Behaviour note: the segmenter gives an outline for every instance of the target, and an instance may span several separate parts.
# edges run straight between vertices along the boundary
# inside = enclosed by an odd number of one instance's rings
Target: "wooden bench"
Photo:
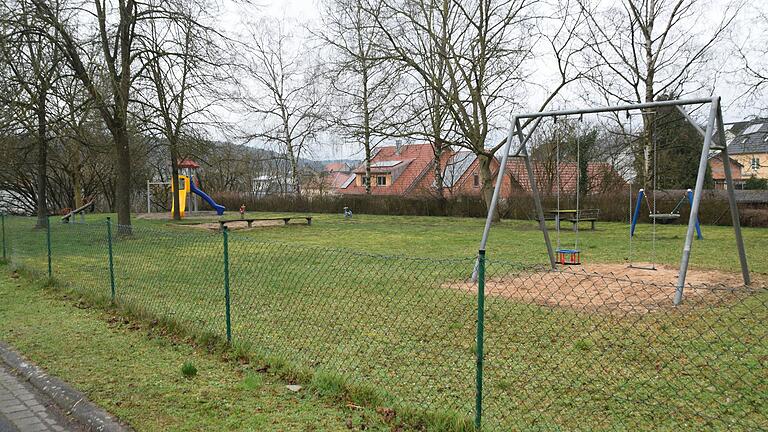
[[[84,223],[84,213],[90,208],[92,211],[95,206],[95,201],[91,201],[77,209],[70,211],[61,218],[62,223],[69,223],[71,218],[76,215],[80,214]]]
[[[544,216],[544,220],[547,221],[552,221],[556,220],[556,216],[554,214],[545,212]],[[539,222],[540,220],[536,212],[534,212],[531,218],[531,219],[536,221]]]
[[[312,220],[312,216],[300,216],[296,217],[284,217],[262,218],[248,218],[225,220],[219,220],[218,222],[222,230],[228,223],[241,222],[246,221],[249,228],[252,227],[252,223],[256,221],[276,221],[283,220],[286,226],[290,220],[295,219],[304,219],[307,221],[307,225],[311,225]]]
[[[595,224],[599,217],[599,209],[585,209],[583,210],[579,210],[576,214],[571,216],[567,220],[572,223],[573,228],[574,232],[577,228],[577,224],[581,222],[591,222],[591,230],[595,231]]]

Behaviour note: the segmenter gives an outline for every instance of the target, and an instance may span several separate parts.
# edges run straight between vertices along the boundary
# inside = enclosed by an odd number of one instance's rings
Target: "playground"
[[[768,229],[739,228],[737,214],[732,212],[734,226],[701,225],[697,218],[704,172],[700,169],[695,190],[683,194],[674,208],[656,209],[654,189],[620,198],[629,202],[626,222],[600,222],[581,231],[579,222],[596,222],[600,212],[580,208],[578,187],[573,207],[558,205],[545,211],[556,218],[546,218],[529,169],[536,209],[536,220],[492,221],[501,185],[498,181],[487,219],[326,214],[322,215],[255,213],[213,207],[217,215],[188,213],[181,221],[165,216],[138,218],[129,233],[112,234],[112,223],[99,214],[34,231],[28,218],[9,218],[7,234],[12,265],[58,281],[73,293],[95,304],[108,304],[202,340],[223,339],[249,355],[278,365],[291,382],[331,380],[348,401],[418,417],[427,430],[473,430],[483,410],[483,430],[724,429],[758,430],[768,428],[764,399],[768,353],[768,277]],[[660,223],[680,218],[680,208],[690,207],[687,225]],[[716,113],[713,109],[702,158],[704,167]],[[178,191],[197,188],[187,175]],[[574,222],[573,229],[560,227],[561,218]],[[513,153],[509,138],[503,159]],[[223,227],[246,226],[231,232]],[[526,139],[514,120],[523,144]]]
[[[621,264],[592,264],[577,268],[569,268],[559,272],[533,270],[486,280],[485,292],[487,296],[500,297],[531,304],[620,315],[653,313],[664,309],[670,310],[674,307],[669,294],[674,291],[679,268],[657,264],[653,271]],[[737,288],[742,284],[739,274],[713,270],[696,269],[689,272],[687,280],[686,303],[712,303],[735,301],[746,292]],[[759,289],[768,287],[766,275],[758,275],[752,282],[752,288]],[[466,283],[457,287],[470,292],[477,293],[476,284]],[[640,263],[643,267],[650,268],[651,263]],[[639,287],[637,281],[643,281]]]
[[[490,430],[507,430],[539,424],[565,428],[631,425],[641,428],[720,425],[719,421],[702,420],[701,412],[712,418],[737,419],[755,427],[764,421],[753,409],[760,396],[760,359],[768,350],[762,341],[743,345],[742,340],[765,341],[766,293],[763,283],[768,269],[766,260],[752,259],[753,287],[734,293],[729,281],[739,282],[739,262],[729,227],[702,226],[706,238],[693,244],[687,292],[681,307],[673,307],[674,279],[686,227],[679,225],[661,225],[656,233],[657,270],[627,269],[628,223],[599,223],[595,230],[579,233],[583,265],[552,274],[546,271],[547,255],[534,221],[504,221],[495,225],[487,265],[486,304],[487,420]],[[340,215],[314,215],[313,225],[283,224],[230,232],[229,239],[232,340],[263,356],[277,356],[290,364],[342,374],[350,385],[372,386],[392,397],[387,404],[430,410],[448,408],[459,415],[472,412],[476,304],[475,285],[469,280],[482,219],[355,215],[351,220]],[[222,234],[219,230],[190,228],[189,223],[217,223],[214,215],[174,222],[165,219],[137,219],[131,236],[114,240],[115,302],[143,316],[162,317],[178,329],[224,338]],[[87,215],[86,223],[52,224],[52,273],[75,294],[101,302],[110,298],[104,215]],[[45,274],[46,264],[45,232],[32,230],[28,219],[14,218],[6,221],[13,263]],[[747,256],[757,257],[768,248],[768,229],[744,228]],[[639,226],[634,243],[636,257],[650,256],[652,240],[646,224]],[[699,393],[706,388],[726,391],[735,402],[726,406]],[[574,386],[589,386],[592,397],[585,401],[569,395]],[[554,278],[596,270],[602,273],[548,281],[544,275]],[[663,415],[678,396],[676,417]],[[748,385],[733,380],[734,375],[755,377]],[[575,233],[564,229],[561,241],[572,241]],[[638,393],[656,402],[637,405]],[[245,216],[280,217],[284,214],[249,213]],[[632,276],[603,273],[622,269]]]

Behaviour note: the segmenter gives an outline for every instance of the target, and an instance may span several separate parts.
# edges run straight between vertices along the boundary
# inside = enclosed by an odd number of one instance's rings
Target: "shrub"
[[[411,197],[372,195],[332,195],[297,198],[293,196],[278,196],[257,197],[253,195],[230,192],[215,194],[215,200],[231,209],[238,209],[243,202],[249,211],[278,212],[302,212],[342,214],[344,207],[348,207],[356,214],[424,216],[486,217],[486,209],[483,200],[476,196],[465,196],[442,200],[430,196]],[[629,223],[629,209],[630,201],[635,205],[637,190],[632,190],[632,197],[626,189],[608,193],[592,194],[582,197],[578,206],[582,209],[600,209],[599,220]],[[703,195],[699,215],[702,224],[730,225],[730,216],[728,202],[724,191],[706,190]],[[534,202],[531,194],[521,193],[500,200],[499,209],[503,219],[534,220]],[[656,208],[659,213],[670,213],[685,195],[684,189],[656,192]],[[675,223],[687,224],[690,207],[686,201],[679,206],[680,217]],[[649,222],[648,206],[654,203],[651,195],[640,210],[640,222]],[[560,208],[575,208],[575,197],[571,194],[560,198]],[[557,196],[542,196],[543,209],[557,208]],[[760,220],[753,218],[742,218],[745,226],[764,226],[751,224]]]
[[[752,176],[744,182],[744,189],[751,190],[768,190],[768,179],[764,179],[755,177],[756,176]]]

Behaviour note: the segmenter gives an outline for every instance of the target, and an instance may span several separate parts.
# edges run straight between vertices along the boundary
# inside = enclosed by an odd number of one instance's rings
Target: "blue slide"
[[[217,215],[222,216],[225,210],[225,207],[216,203],[211,197],[196,187],[195,182],[190,179],[190,191],[200,196],[204,200],[213,208],[216,210]]]

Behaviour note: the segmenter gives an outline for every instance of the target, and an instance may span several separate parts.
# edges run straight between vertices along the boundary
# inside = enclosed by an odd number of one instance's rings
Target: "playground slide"
[[[225,210],[225,207],[216,203],[213,199],[204,192],[198,189],[194,182],[195,181],[190,181],[190,191],[200,196],[204,200],[213,208],[216,210],[217,215],[222,216]]]

